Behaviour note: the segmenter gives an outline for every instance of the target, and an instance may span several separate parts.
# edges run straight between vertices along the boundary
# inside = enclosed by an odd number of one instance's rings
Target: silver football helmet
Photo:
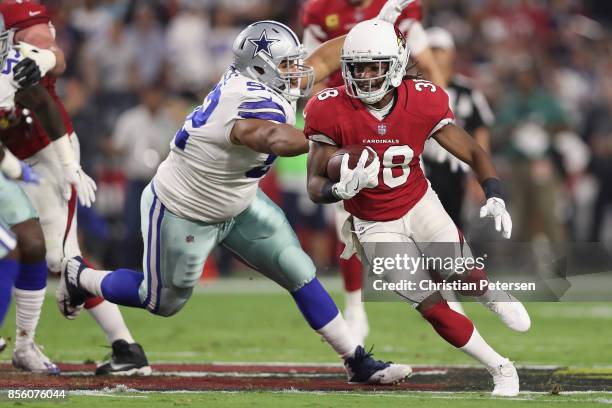
[[[9,53],[11,47],[12,41],[12,30],[7,29],[5,23],[4,17],[0,12],[0,68],[4,66],[4,63]]]
[[[303,65],[303,61],[307,54],[305,49],[294,32],[284,24],[274,21],[266,20],[253,23],[247,27],[238,35],[233,44],[232,50],[234,55],[234,65],[238,71],[247,76],[262,82],[283,95],[288,101],[294,101],[302,97],[309,95],[314,84],[314,68]]]

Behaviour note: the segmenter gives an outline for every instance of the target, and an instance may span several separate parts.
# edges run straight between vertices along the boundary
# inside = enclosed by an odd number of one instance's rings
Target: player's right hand
[[[25,58],[17,63],[13,69],[15,82],[19,85],[20,88],[26,88],[32,86],[36,84],[40,81],[41,77],[41,73],[40,69],[38,65],[34,60],[29,58]]]
[[[369,155],[369,151],[364,149],[354,170],[349,168],[349,154],[345,154],[342,159],[340,173],[340,180],[331,188],[334,195],[343,200],[351,199],[360,191],[364,188],[368,188],[377,184],[378,174],[380,167],[380,163],[376,155],[374,159],[366,168],[365,164]],[[376,182],[373,181],[375,176]]]
[[[70,199],[72,192],[72,185],[76,189],[77,195],[81,204],[86,207],[90,207],[95,201],[95,192],[97,189],[96,183],[82,170],[81,166],[75,163],[70,163],[63,166],[64,179],[66,184],[64,191],[64,197],[67,201]]]

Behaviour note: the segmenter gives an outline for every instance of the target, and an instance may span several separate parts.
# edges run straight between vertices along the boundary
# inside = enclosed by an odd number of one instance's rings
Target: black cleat
[[[402,381],[411,375],[412,371],[411,366],[400,364],[395,364],[373,359],[371,351],[367,353],[362,346],[357,346],[353,356],[346,359],[344,364],[348,379],[349,384],[394,384]]]
[[[125,340],[116,340],[112,345],[112,352],[110,360],[100,365],[96,368],[95,375],[111,375],[134,376],[136,375],[147,376],[151,374],[152,370],[148,362],[147,358],[141,345],[137,343],[128,344]]]

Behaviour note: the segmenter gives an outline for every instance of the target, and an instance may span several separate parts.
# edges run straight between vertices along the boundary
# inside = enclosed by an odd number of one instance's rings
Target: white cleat
[[[40,348],[33,342],[29,342],[23,345],[15,347],[12,358],[12,363],[14,367],[33,373],[53,375],[59,375],[60,371],[57,365],[51,362],[47,356],[43,354]]]
[[[6,349],[7,345],[7,344],[4,338],[2,337],[0,337],[0,352],[4,351]]]
[[[484,305],[497,315],[508,328],[520,332],[525,332],[529,330],[531,325],[531,321],[528,312],[520,301],[510,294],[504,292],[500,297],[504,297],[507,296],[507,299],[503,299],[503,301],[492,301],[484,303]]]
[[[348,384],[358,384],[389,385],[401,382],[407,378],[412,374],[412,368],[407,365],[380,361],[373,358],[371,351],[367,352],[362,346],[357,346],[354,355],[345,360],[344,365],[348,378]]]
[[[491,368],[487,368],[493,379],[494,384],[494,388],[491,394],[492,396],[509,397],[513,397],[519,395],[519,379],[517,371],[513,364],[510,360],[506,359],[506,362],[498,366]]]
[[[365,310],[362,305],[361,307],[347,307],[344,312],[344,319],[348,326],[350,332],[353,337],[359,345],[364,345],[365,340],[369,333],[369,326],[367,316]]]
[[[78,288],[78,273],[86,267],[79,256],[73,258],[65,258],[62,263],[61,274],[59,282],[56,291],[56,302],[61,313],[68,319],[73,320],[82,312],[86,298]]]

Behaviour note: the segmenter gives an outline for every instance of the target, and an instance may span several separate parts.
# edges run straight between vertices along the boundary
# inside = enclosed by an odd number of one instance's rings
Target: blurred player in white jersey
[[[95,182],[81,170],[79,142],[67,113],[55,90],[56,77],[65,70],[64,55],[55,42],[53,25],[45,7],[27,0],[9,0],[0,3],[0,11],[5,15],[7,27],[15,31],[14,40],[27,42],[44,49],[55,57],[55,64],[41,82],[50,94],[61,113],[66,131],[66,136],[53,143],[35,115],[28,121],[22,120],[7,131],[3,137],[4,142],[16,156],[30,163],[45,181],[39,185],[24,186],[24,190],[38,212],[43,229],[47,251],[46,255],[47,265],[43,268],[41,264],[32,269],[32,274],[47,273],[47,267],[53,273],[59,273],[62,258],[81,254],[77,237],[77,195],[82,205],[90,206],[95,199]],[[134,341],[117,307],[101,298],[90,298],[85,306],[97,323],[103,329],[112,348],[111,359],[96,368],[96,374],[147,374],[151,371],[141,346]],[[16,297],[16,312],[26,329],[17,328],[17,344],[21,337],[32,338],[36,321],[44,296],[43,291],[23,288]]]
[[[199,107],[191,113],[171,143],[171,152],[142,196],[141,207],[142,231],[146,249],[143,258],[144,274],[132,270],[98,271],[87,268],[78,257],[70,260],[63,266],[64,297],[57,299],[70,307],[78,307],[87,296],[98,295],[118,304],[143,308],[161,316],[172,316],[185,305],[199,279],[205,261],[214,246],[222,245],[240,259],[289,291],[309,325],[326,340],[343,359],[350,383],[392,383],[410,375],[410,367],[375,360],[351,335],[345,322],[333,301],[317,279],[313,262],[303,251],[283,212],[258,187],[259,179],[265,175],[277,156],[293,156],[308,152],[308,143],[301,132],[295,128],[295,100],[309,94],[314,83],[338,68],[342,38],[326,43],[305,60],[305,51],[295,34],[285,25],[272,21],[260,21],[252,24],[240,33],[233,44],[234,62]],[[394,0],[389,2],[391,8],[400,8]]]

